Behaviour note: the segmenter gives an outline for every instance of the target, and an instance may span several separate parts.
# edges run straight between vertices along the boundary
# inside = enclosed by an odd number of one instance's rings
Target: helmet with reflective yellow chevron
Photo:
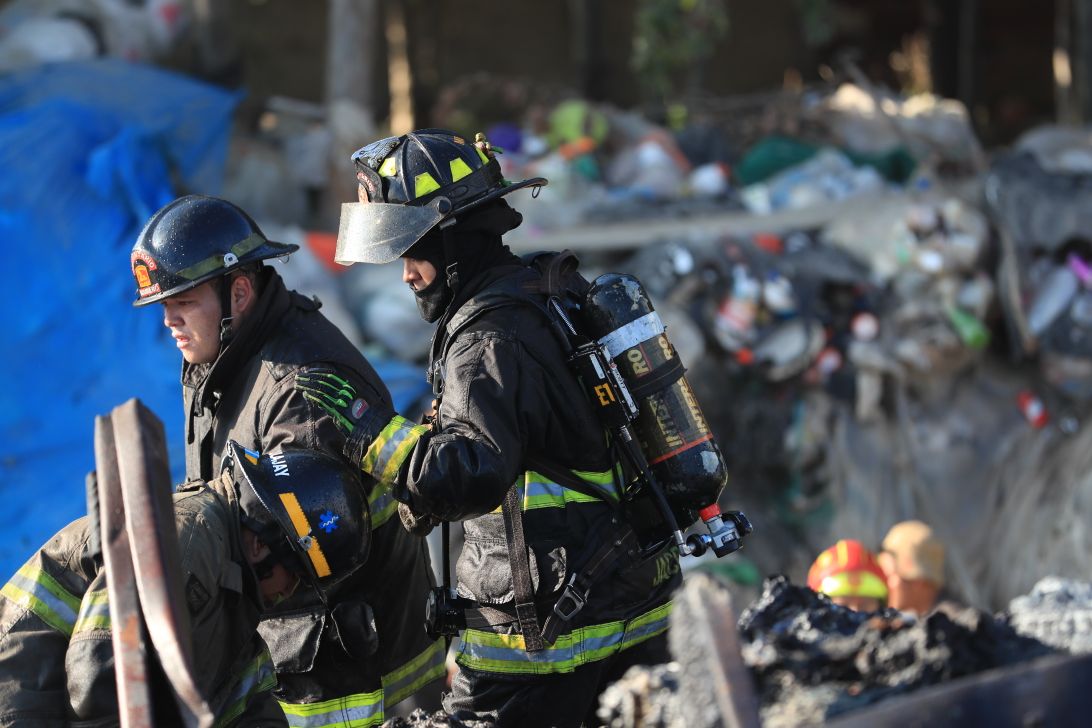
[[[361,192],[360,203],[344,204],[336,258],[340,262],[386,263],[395,260],[409,249],[428,232],[445,221],[467,213],[490,201],[529,186],[540,187],[548,183],[540,176],[512,183],[504,178],[494,150],[481,135],[473,142],[449,130],[424,129],[372,142],[352,155]]]

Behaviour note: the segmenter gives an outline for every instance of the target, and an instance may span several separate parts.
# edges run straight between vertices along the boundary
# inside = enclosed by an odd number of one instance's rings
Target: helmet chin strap
[[[220,289],[221,317],[219,338],[221,351],[229,344],[233,335],[232,324],[234,317],[231,310],[231,298],[232,280],[230,276],[224,276],[221,282]]]

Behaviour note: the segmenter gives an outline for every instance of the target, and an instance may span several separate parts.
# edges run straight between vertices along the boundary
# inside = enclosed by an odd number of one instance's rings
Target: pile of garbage
[[[1072,654],[1092,654],[1092,584],[1054,577],[1047,577],[1038,582],[1029,593],[1012,600],[1007,611],[1007,622],[1020,634],[1037,639],[1043,643]]]
[[[1089,584],[1046,582],[1014,606],[1014,614],[997,616],[948,602],[920,620],[890,609],[871,614],[852,611],[780,576],[766,580],[762,594],[739,617],[740,656],[752,675],[759,714],[764,726],[788,726],[817,724],[879,702],[960,677],[1025,662],[1056,653],[1056,649],[1030,635],[1030,625],[1055,607],[1043,604],[1059,599],[1048,595],[1081,595],[1083,609],[1088,607]],[[719,659],[718,647],[698,641],[689,642],[674,636],[686,630],[683,618],[673,615],[672,652],[678,662],[650,668],[636,667],[601,695],[599,717],[611,728],[720,725],[707,714],[698,713],[680,688],[680,675],[707,668],[710,659]],[[708,604],[712,581],[687,582],[683,592],[700,592]],[[709,675],[701,689],[708,694],[715,692],[716,675]],[[1082,622],[1078,630],[1086,641],[1092,634],[1092,626]],[[734,684],[731,691],[750,690],[750,685]]]
[[[496,725],[494,721],[471,720],[462,720],[442,711],[431,713],[422,709],[417,709],[408,716],[389,719],[382,723],[382,728],[492,728]]]

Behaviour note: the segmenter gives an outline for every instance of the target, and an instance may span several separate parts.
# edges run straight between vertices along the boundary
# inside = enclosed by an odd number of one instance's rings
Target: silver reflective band
[[[611,360],[623,352],[640,344],[654,337],[664,333],[665,328],[657,312],[653,311],[611,332],[598,340],[606,349]]]

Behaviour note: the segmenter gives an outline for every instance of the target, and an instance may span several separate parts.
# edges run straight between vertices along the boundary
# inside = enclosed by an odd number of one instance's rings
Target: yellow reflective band
[[[591,486],[594,491],[602,493],[602,497],[595,497],[566,487],[535,471],[524,471],[523,482],[517,484],[523,511],[528,511],[544,508],[562,508],[570,504],[587,503],[617,502],[619,498],[613,471],[587,471],[571,470],[573,474]],[[493,512],[501,512],[499,507]]]
[[[472,171],[466,162],[461,157],[457,157],[452,159],[449,164],[453,182],[457,181],[470,174]]]
[[[433,643],[421,653],[400,667],[382,676],[385,706],[389,708],[413,694],[429,683],[446,676],[446,651],[442,640]]]
[[[466,629],[462,635],[463,641],[457,660],[459,664],[469,668],[499,673],[544,675],[571,672],[583,665],[603,659],[667,631],[672,603],[668,602],[633,619],[586,626],[561,635],[553,645],[541,651],[528,654],[522,634],[502,634],[481,630]]]
[[[384,160],[378,171],[378,175],[385,177],[392,177],[397,175],[397,168],[394,157],[389,157]]]
[[[291,728],[367,728],[380,725],[384,719],[384,691],[380,689],[372,692],[350,695],[321,702],[304,704],[279,703]]]
[[[67,636],[71,636],[80,606],[81,600],[69,592],[55,579],[48,573],[40,568],[28,563],[18,570],[0,591],[4,596],[33,613],[48,625]]]
[[[294,493],[281,493],[280,498],[300,538],[305,537],[311,533],[311,528],[301,507]],[[320,578],[329,576],[331,571],[319,544],[317,538],[311,538],[307,553],[314,567],[317,574]]]
[[[267,649],[263,648],[260,652],[247,666],[238,678],[224,709],[214,724],[214,728],[220,728],[230,726],[245,710],[247,706],[256,695],[272,690],[277,687],[277,680],[272,661]]]
[[[361,469],[380,482],[388,485],[394,483],[403,464],[423,434],[428,432],[428,427],[413,424],[399,415],[395,415],[370,445],[361,462]]]
[[[389,485],[377,482],[368,496],[369,509],[371,516],[371,523],[373,531],[387,522],[397,509],[397,502],[394,498]]]
[[[107,590],[99,590],[85,593],[73,631],[74,634],[99,629],[108,631],[111,627],[108,594]]]
[[[415,176],[415,197],[418,198],[422,197],[433,191],[438,190],[440,186],[430,173],[424,172]]]
[[[490,161],[488,157],[482,149],[475,145],[475,149],[478,155],[482,162],[486,164]]]

